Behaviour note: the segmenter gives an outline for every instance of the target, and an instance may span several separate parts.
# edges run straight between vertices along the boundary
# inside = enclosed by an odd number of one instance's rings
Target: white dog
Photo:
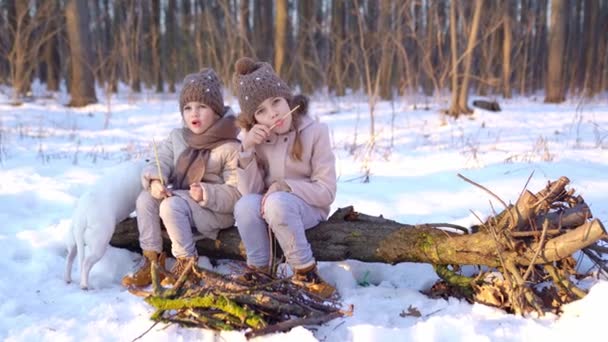
[[[66,240],[68,253],[64,278],[67,283],[71,283],[71,272],[73,261],[78,252],[80,267],[80,288],[88,289],[89,272],[94,264],[99,261],[104,254],[114,232],[116,224],[125,219],[135,210],[136,200],[142,190],[141,179],[141,173],[146,161],[130,161],[117,166],[103,176],[85,193],[79,199],[75,210],[73,214],[71,228]]]

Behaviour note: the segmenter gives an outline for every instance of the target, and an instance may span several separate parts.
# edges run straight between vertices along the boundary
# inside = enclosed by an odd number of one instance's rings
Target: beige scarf
[[[175,173],[176,182],[174,183],[178,190],[180,189],[189,190],[192,183],[200,182],[205,174],[205,169],[209,156],[211,150],[225,143],[233,141],[238,142],[237,137],[239,131],[235,124],[235,116],[225,116],[216,122],[204,132],[200,134],[194,134],[189,128],[183,128],[183,136],[188,146],[179,156],[176,164]]]

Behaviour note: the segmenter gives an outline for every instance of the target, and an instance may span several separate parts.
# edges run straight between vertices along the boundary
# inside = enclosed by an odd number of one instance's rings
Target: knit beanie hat
[[[252,58],[244,57],[238,60],[235,65],[235,73],[232,80],[234,89],[238,98],[240,108],[242,113],[253,115],[258,106],[265,100],[271,97],[282,97],[290,101],[292,97],[292,92],[287,83],[276,75],[271,65],[265,62],[255,62]]]
[[[224,105],[220,80],[214,70],[210,68],[203,68],[197,73],[187,75],[184,79],[179,99],[180,111],[183,116],[183,109],[186,104],[193,101],[201,102],[207,105],[218,115],[223,116],[224,112]]]

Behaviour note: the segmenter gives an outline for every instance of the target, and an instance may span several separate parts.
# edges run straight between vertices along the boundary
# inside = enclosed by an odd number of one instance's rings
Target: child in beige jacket
[[[327,218],[331,203],[335,200],[336,188],[335,158],[332,152],[327,125],[314,120],[307,115],[308,99],[302,95],[294,96],[288,85],[276,75],[269,63],[257,62],[245,57],[237,61],[233,84],[237,94],[241,112],[236,122],[246,131],[243,137],[237,171],[238,188],[243,196],[236,204],[234,213],[237,226],[246,250],[248,267],[268,273],[271,260],[268,229],[273,232],[285,255],[287,261],[294,270],[292,281],[323,297],[329,297],[336,291],[333,287],[321,279],[317,272],[315,260],[305,234],[305,230],[313,227]],[[288,114],[295,106],[300,106],[292,114]]]
[[[172,130],[167,139],[158,146],[158,166],[155,158],[143,169],[141,178],[144,190],[137,199],[136,208],[140,244],[145,258],[142,266],[132,275],[123,277],[123,286],[145,286],[151,284],[150,267],[152,261],[157,260],[164,271],[164,258],[162,254],[161,219],[172,242],[172,253],[177,259],[169,275],[163,274],[163,285],[171,284],[177,279],[190,260],[197,261],[198,257],[193,236],[193,228],[206,238],[215,239],[220,229],[231,227],[234,223],[233,211],[235,203],[241,197],[237,187],[236,169],[240,144],[236,138],[238,134],[234,116],[230,108],[224,107],[220,80],[212,69],[204,69],[199,72],[185,77],[179,100],[184,127]]]

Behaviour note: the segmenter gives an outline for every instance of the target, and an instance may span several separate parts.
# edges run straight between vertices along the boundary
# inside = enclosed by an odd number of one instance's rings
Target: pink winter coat
[[[335,166],[335,158],[331,148],[328,128],[326,124],[317,122],[305,114],[300,118],[299,131],[303,149],[301,161],[292,159],[290,155],[295,136],[295,130],[282,135],[273,134],[264,142],[256,146],[254,152],[241,152],[237,172],[237,179],[238,189],[242,195],[253,193],[263,194],[272,183],[283,180],[290,187],[293,194],[299,197],[309,204],[322,210],[327,218],[330,207],[335,198],[337,184]]]

